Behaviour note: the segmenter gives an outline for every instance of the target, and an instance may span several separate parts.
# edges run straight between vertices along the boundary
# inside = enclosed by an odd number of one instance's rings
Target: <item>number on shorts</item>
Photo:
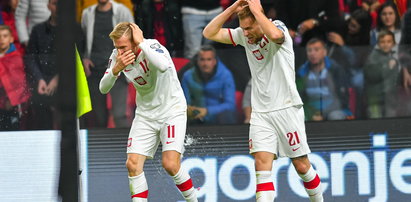
[[[168,132],[168,138],[175,138],[175,125],[169,125],[167,126]]]
[[[287,134],[288,141],[290,146],[293,146],[300,143],[300,142],[297,131],[296,131],[293,133],[290,132],[288,133]]]

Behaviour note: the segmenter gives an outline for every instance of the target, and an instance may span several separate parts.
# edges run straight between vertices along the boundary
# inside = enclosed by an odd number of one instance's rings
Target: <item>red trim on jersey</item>
[[[318,187],[320,183],[321,182],[319,177],[318,174],[317,174],[313,180],[309,182],[303,182],[305,188],[308,189],[314,189]]]
[[[147,200],[148,196],[148,190],[142,192],[131,196],[131,198],[146,198]]]
[[[269,43],[269,40],[265,37],[267,36],[263,35],[263,39],[268,43]]]
[[[179,185],[176,185],[181,192],[186,191],[192,188],[193,186],[192,180],[190,177],[190,179],[183,183]]]
[[[231,31],[230,29],[227,29],[230,37],[231,43],[232,41],[233,46],[237,46],[237,45],[234,41],[232,36]]]
[[[275,190],[273,182],[269,182],[265,183],[257,184],[257,187],[256,192],[267,191],[273,191]]]
[[[138,49],[137,53],[136,54],[136,59],[142,51],[142,49]]]

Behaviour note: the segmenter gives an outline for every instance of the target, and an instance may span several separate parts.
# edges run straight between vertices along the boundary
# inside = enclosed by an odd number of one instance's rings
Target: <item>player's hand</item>
[[[87,58],[85,58],[82,60],[85,73],[87,77],[91,75],[91,68],[94,67],[94,63],[89,59]]]
[[[51,96],[56,92],[58,85],[58,76],[54,76],[52,80],[51,80],[47,86],[46,90],[46,94],[50,96]]]
[[[263,9],[262,8],[260,0],[247,0],[247,2],[251,12],[254,14],[261,12],[262,12]]]
[[[38,94],[43,95],[45,95],[47,92],[47,83],[44,81],[46,80],[40,79],[38,83],[38,89],[37,87]]]
[[[234,2],[229,8],[232,8],[234,11],[236,13],[242,10],[243,8],[248,6],[247,0],[238,0]]]
[[[135,61],[136,55],[132,52],[134,51],[130,50],[123,52],[122,50],[118,50],[118,53],[116,59],[116,63],[114,67],[113,74],[116,75],[121,71],[127,67],[127,66],[131,64]]]
[[[132,38],[134,42],[137,46],[142,42],[143,42],[144,39],[142,30],[134,23],[130,23],[130,26],[132,30]]]

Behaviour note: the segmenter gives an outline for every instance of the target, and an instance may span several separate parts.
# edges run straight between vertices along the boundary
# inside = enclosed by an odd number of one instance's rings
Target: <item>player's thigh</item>
[[[184,153],[184,142],[186,131],[187,117],[185,112],[170,117],[165,121],[160,130],[160,138],[162,145],[162,152],[172,150],[176,151],[181,154]]]
[[[249,139],[249,149],[251,154],[257,152],[269,152],[275,154],[277,154],[278,149],[277,144],[278,146],[278,142],[276,134],[274,129],[267,120],[267,113],[252,113],[250,122]]]
[[[141,117],[136,116],[132,124],[129,135],[127,147],[127,153],[134,153],[146,156],[152,159],[159,144],[159,140],[158,133],[155,126],[156,122],[150,121],[145,119]]]
[[[273,112],[272,113],[273,124],[275,125],[278,136],[279,146],[279,155],[288,157],[292,158],[302,156],[310,153],[310,149],[307,143],[307,139],[306,135],[304,119],[304,111],[302,106],[300,107],[291,107]]]

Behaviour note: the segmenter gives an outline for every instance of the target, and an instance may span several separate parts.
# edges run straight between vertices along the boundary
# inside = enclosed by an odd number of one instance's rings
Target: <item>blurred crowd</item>
[[[405,0],[260,0],[268,18],[282,20],[288,28],[294,44],[296,58],[295,65],[297,86],[303,101],[307,121],[342,120],[385,118],[411,116],[411,9],[411,1]],[[81,55],[90,91],[93,110],[81,118],[80,123],[83,128],[129,127],[134,116],[136,94],[133,86],[122,76],[111,94],[104,95],[99,92],[98,85],[107,67],[109,57],[114,47],[108,35],[116,24],[123,21],[134,22],[142,29],[145,38],[155,38],[170,51],[188,104],[188,119],[190,124],[235,124],[248,123],[252,112],[250,74],[244,52],[241,48],[207,41],[202,35],[203,28],[217,15],[234,2],[233,0],[76,0],[77,11],[76,46]],[[55,66],[58,0],[1,0],[0,8],[0,130],[22,130],[59,129],[58,92],[59,69]],[[230,28],[239,27],[235,14],[224,26]]]

